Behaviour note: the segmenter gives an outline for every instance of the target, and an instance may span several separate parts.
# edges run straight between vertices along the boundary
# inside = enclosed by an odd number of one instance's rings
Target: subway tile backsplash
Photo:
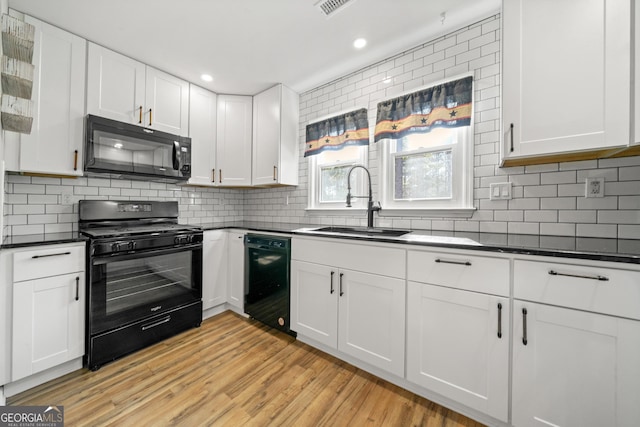
[[[32,177],[9,173],[5,177],[5,226],[4,235],[18,235],[76,231],[78,227],[78,201],[82,199],[137,200],[177,200],[179,204],[179,220],[184,223],[193,224],[242,220],[244,216],[243,208],[244,200],[243,192],[225,189],[211,189],[141,181],[83,178],[76,179]]]
[[[583,161],[508,168],[499,168],[500,90],[500,17],[496,15],[301,94],[300,99],[300,146],[303,153],[305,125],[313,119],[360,106],[368,106],[370,125],[374,127],[377,102],[395,95],[460,73],[473,72],[475,85],[474,204],[477,209],[471,219],[411,216],[399,217],[384,216],[376,217],[376,225],[387,227],[456,231],[640,239],[640,157]],[[243,190],[190,187],[140,181],[87,178],[70,179],[31,177],[6,173],[3,235],[12,235],[77,230],[77,201],[81,199],[106,199],[179,200],[180,221],[193,224],[241,220],[307,224],[348,225],[366,225],[365,213],[348,211],[330,214],[307,211],[308,159],[299,157],[300,184],[296,187]],[[513,200],[489,201],[490,183],[512,182]],[[605,181],[605,197],[585,199],[586,177],[603,177]],[[377,195],[378,157],[376,144],[369,145],[369,165]],[[395,76],[391,84],[381,82],[386,75]]]

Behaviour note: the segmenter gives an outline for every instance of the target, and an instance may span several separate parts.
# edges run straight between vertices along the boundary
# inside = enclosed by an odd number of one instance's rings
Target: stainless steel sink
[[[394,229],[373,228],[361,227],[343,227],[330,226],[326,227],[321,227],[310,231],[337,234],[345,234],[386,237],[398,237],[410,233],[410,230]]]

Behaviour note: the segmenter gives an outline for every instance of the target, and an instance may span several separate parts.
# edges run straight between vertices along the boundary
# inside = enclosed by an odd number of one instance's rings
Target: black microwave
[[[185,181],[191,177],[191,138],[184,137],[92,115],[87,115],[85,131],[85,154],[84,171],[89,174],[100,173],[111,174],[134,179],[146,179],[164,181]]]

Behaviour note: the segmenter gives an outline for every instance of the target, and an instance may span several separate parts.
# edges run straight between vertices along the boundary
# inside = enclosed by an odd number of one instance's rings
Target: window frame
[[[321,202],[320,199],[321,170],[323,166],[336,166],[359,165],[368,166],[368,145],[361,146],[352,146],[358,149],[359,154],[357,159],[349,160],[340,160],[333,162],[319,163],[322,153],[309,157],[308,166],[309,187],[307,211],[320,211],[324,212],[337,211],[344,213],[345,211],[354,212],[367,208],[364,199],[353,199],[351,208],[346,208],[346,200],[333,202]],[[354,172],[351,179],[352,194],[362,195],[365,185],[364,173],[360,174]]]
[[[405,215],[431,217],[471,217],[476,209],[473,198],[474,186],[475,94],[472,92],[472,120],[469,126],[450,129],[459,132],[455,146],[444,144],[436,145],[403,152],[391,152],[395,141],[388,138],[378,141],[379,146],[379,181],[380,199],[382,207],[381,215],[390,216],[400,216]],[[395,158],[401,155],[440,151],[448,147],[452,147],[454,157],[452,171],[452,199],[411,200],[394,200],[395,174]],[[404,92],[385,99],[380,102],[398,97],[473,75],[473,72],[434,82],[427,85]],[[429,132],[421,135],[429,136]]]

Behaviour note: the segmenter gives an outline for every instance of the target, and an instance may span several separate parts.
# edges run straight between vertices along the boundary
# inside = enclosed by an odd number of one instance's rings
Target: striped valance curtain
[[[369,128],[366,107],[358,110],[332,117],[328,119],[307,125],[306,130],[306,145],[304,157],[315,155],[327,150],[339,150],[347,146],[360,145],[369,145]]]
[[[399,139],[413,133],[425,133],[436,127],[454,127],[469,126],[471,122],[472,108],[472,77],[470,76],[405,95],[379,103],[377,107],[377,116],[374,139],[376,142],[383,139]]]

